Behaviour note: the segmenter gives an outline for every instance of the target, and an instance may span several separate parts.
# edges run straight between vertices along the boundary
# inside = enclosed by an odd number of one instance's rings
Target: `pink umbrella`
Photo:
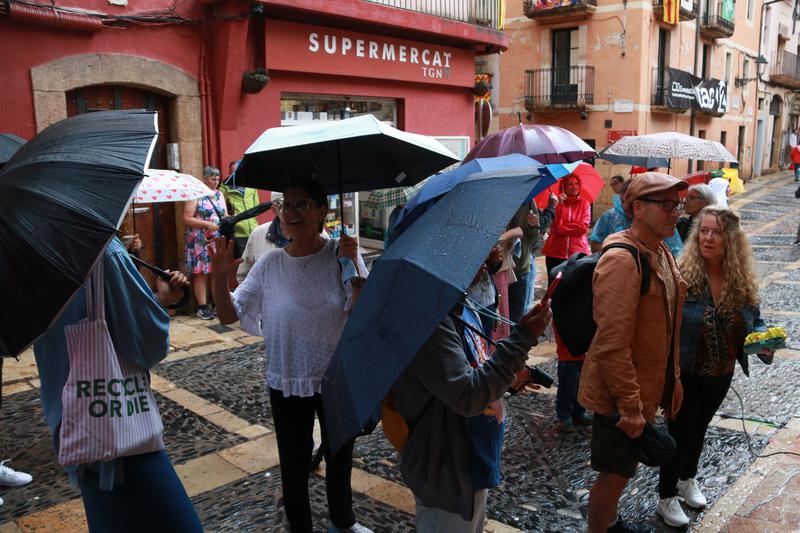
[[[531,157],[544,164],[559,163],[570,163],[595,157],[597,153],[594,149],[581,139],[571,132],[563,128],[547,125],[525,125],[521,124],[492,134],[479,141],[466,157],[462,163],[478,157],[495,157],[515,153],[519,153]]]

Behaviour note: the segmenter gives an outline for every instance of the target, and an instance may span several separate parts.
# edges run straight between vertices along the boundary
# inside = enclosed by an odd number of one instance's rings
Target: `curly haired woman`
[[[676,455],[671,463],[660,470],[658,513],[669,526],[683,527],[690,522],[678,501],[682,498],[689,507],[701,508],[708,504],[695,479],[708,425],[728,392],[737,359],[745,374],[749,376],[747,356],[744,351],[744,340],[749,332],[767,330],[760,316],[758,286],[751,250],[737,215],[729,208],[713,205],[701,210],[692,229],[678,264],[682,276],[689,286],[682,311],[680,338],[681,381],[684,391],[683,404],[675,420],[669,422],[669,431],[677,443]],[[762,355],[772,355],[768,350]]]

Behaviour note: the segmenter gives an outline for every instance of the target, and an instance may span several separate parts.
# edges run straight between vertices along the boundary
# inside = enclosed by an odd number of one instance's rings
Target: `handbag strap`
[[[92,272],[86,286],[86,295],[87,317],[91,320],[105,319],[104,281],[104,273],[103,258],[100,258]]]

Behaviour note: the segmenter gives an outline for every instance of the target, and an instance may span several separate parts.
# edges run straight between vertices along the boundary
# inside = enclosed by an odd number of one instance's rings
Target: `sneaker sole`
[[[0,487],[17,487],[24,486],[32,482],[32,480],[29,481],[12,483],[0,483]]]
[[[677,523],[672,521],[663,515],[661,510],[657,506],[656,510],[656,514],[668,525],[672,527],[680,528],[684,528],[688,526],[690,522],[682,523]]]

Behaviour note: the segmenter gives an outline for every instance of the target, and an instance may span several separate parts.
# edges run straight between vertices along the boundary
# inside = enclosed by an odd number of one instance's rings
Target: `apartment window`
[[[551,81],[551,94],[555,101],[566,103],[577,99],[578,86],[573,79],[575,76],[572,67],[577,66],[578,60],[578,27],[569,29],[560,29],[552,31],[552,59],[553,71]]]
[[[727,131],[722,131],[720,135],[720,143],[724,146],[726,146],[727,138]]]
[[[745,144],[746,130],[746,126],[739,126],[738,130],[737,149],[737,160],[741,163],[743,159]]]
[[[751,22],[753,21],[754,16],[755,0],[748,0],[747,5],[747,20]]]
[[[730,86],[731,80],[732,57],[732,53],[726,51],[725,60],[725,76],[724,78],[727,86]]]
[[[705,78],[709,77],[710,66],[711,54],[711,48],[708,44],[703,44],[702,49],[701,77]]]
[[[750,58],[745,57],[743,64],[743,69],[742,78],[748,78],[750,77],[749,73],[750,69]],[[743,95],[747,96],[749,92],[748,88],[749,84],[745,84],[743,87]]]

